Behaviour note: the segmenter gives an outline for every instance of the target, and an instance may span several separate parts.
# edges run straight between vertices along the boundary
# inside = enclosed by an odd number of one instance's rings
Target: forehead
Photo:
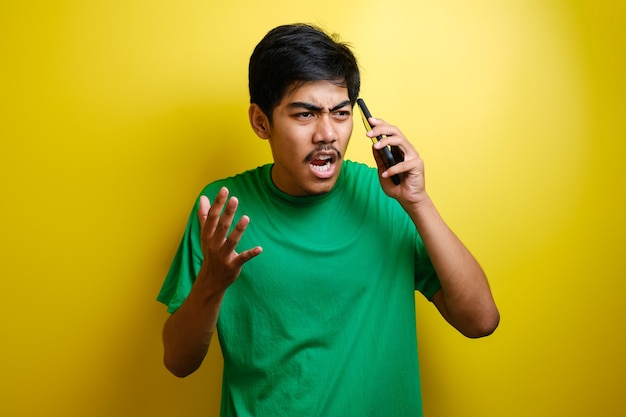
[[[293,103],[307,103],[314,104],[321,107],[327,107],[332,108],[341,103],[349,99],[348,88],[329,81],[315,81],[313,82],[297,83],[293,84],[288,88],[286,93],[281,101],[280,106],[288,106]]]

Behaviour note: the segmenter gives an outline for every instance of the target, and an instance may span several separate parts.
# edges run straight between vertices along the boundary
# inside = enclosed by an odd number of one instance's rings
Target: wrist
[[[223,288],[216,285],[213,281],[202,276],[202,271],[197,277],[188,296],[190,298],[195,302],[204,305],[221,305],[221,302],[225,294],[227,288]]]
[[[413,217],[414,214],[417,215],[434,209],[434,203],[426,192],[427,191],[423,191],[417,195],[412,198],[412,199],[399,202],[407,213]]]

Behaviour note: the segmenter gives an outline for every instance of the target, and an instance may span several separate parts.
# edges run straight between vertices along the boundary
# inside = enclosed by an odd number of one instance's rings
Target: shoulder
[[[375,173],[376,169],[364,163],[351,160],[344,160],[344,169],[350,172],[355,172],[369,174]]]
[[[379,219],[383,217],[388,218],[393,223],[409,219],[409,217],[396,200],[388,196],[384,191],[380,183],[379,173],[377,169],[363,163],[346,160],[344,168],[344,192],[349,196],[366,207],[368,211],[374,212]]]
[[[356,192],[363,192],[370,193],[372,197],[379,194],[384,194],[380,183],[377,169],[360,162],[346,160],[342,169],[343,173],[344,186]]]
[[[374,180],[378,180],[378,175],[376,169],[365,164],[360,162],[356,162],[351,160],[345,160],[342,168],[343,174],[348,181],[361,181],[366,180],[370,181]]]
[[[205,195],[211,199],[222,187],[226,187],[233,193],[242,193],[242,192],[258,190],[263,182],[265,177],[269,171],[270,167],[269,165],[264,165],[236,174],[236,175],[216,180],[206,185],[202,190],[201,195]]]

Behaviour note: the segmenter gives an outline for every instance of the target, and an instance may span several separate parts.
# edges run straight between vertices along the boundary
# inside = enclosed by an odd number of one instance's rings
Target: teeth
[[[311,167],[315,170],[319,172],[324,172],[329,170],[330,168],[330,164],[326,164],[324,165],[311,165]]]
[[[318,161],[318,163],[311,163],[310,165],[315,171],[320,172],[324,172],[328,171],[331,167],[333,159],[333,155],[327,154],[320,154],[314,157],[314,161]],[[322,164],[319,164],[321,160]]]

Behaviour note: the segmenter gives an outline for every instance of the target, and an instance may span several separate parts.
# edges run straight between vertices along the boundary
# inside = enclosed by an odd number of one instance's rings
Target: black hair
[[[339,41],[337,35],[329,35],[319,28],[308,24],[296,24],[279,26],[268,32],[255,48],[249,61],[249,82],[250,102],[258,105],[268,118],[271,124],[273,110],[277,107],[289,88],[316,81],[329,81],[347,88],[350,101],[354,105],[358,96],[360,87],[360,75],[356,59],[354,55],[347,44]]]

